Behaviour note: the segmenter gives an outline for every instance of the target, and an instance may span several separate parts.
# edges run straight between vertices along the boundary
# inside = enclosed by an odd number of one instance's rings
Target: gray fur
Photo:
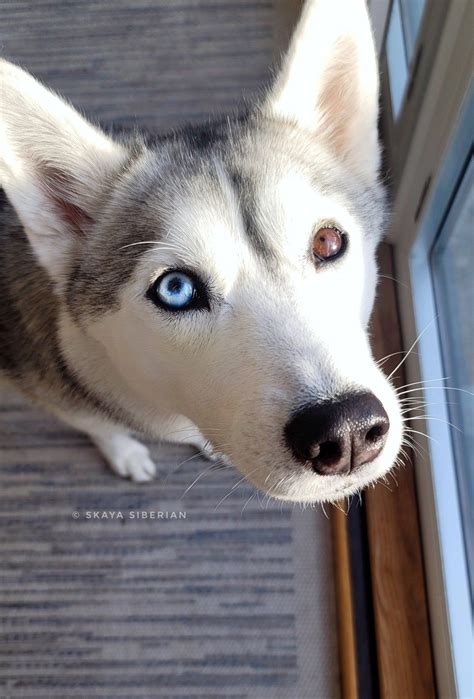
[[[58,301],[51,281],[44,269],[37,262],[14,210],[5,198],[4,191],[0,190],[0,370],[11,380],[33,401],[43,403],[50,402],[65,409],[79,410],[86,409],[100,414],[110,420],[134,424],[133,418],[127,415],[116,405],[112,406],[76,376],[73,368],[68,366],[57,341]]]
[[[244,175],[240,171],[235,170],[230,173],[230,178],[236,192],[238,198],[244,226],[244,232],[247,234],[249,243],[253,250],[260,256],[266,264],[270,264],[275,261],[276,253],[267,237],[262,232],[258,224],[258,218],[257,214],[258,206],[258,199],[255,184],[250,176]]]

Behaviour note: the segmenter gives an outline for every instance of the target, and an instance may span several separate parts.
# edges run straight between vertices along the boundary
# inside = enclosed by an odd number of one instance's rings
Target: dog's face
[[[394,463],[402,437],[401,416],[395,393],[372,358],[366,331],[376,287],[375,248],[383,229],[384,197],[377,179],[377,76],[369,25],[362,0],[342,9],[324,1],[307,4],[279,78],[266,100],[244,118],[222,121],[206,133],[184,132],[153,144],[116,145],[61,104],[62,143],[46,156],[30,143],[28,170],[24,163],[24,139],[10,116],[6,129],[8,150],[3,181],[39,259],[55,281],[68,320],[99,345],[130,391],[130,401],[157,408],[155,412],[183,414],[193,421],[217,451],[223,452],[252,483],[275,497],[301,501],[333,500],[352,493],[384,474]],[[59,101],[17,69],[8,67],[11,83],[27,85],[26,108],[32,102],[31,93],[38,89],[48,115],[57,110]],[[73,149],[65,142],[73,136],[78,140]]]

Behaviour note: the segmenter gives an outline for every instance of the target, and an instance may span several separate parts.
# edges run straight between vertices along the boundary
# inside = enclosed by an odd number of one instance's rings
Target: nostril
[[[342,439],[329,439],[319,442],[318,447],[318,455],[311,459],[311,465],[313,470],[320,475],[338,475],[347,474],[350,469],[350,441]]]
[[[375,444],[387,433],[389,426],[388,421],[384,422],[378,423],[370,428],[367,432],[365,436],[365,441],[370,444]]]
[[[388,417],[384,411],[385,415],[381,414],[383,407],[376,417],[376,421],[368,428],[353,431],[352,436],[352,468],[355,469],[362,465],[372,462],[383,450],[390,425]]]
[[[341,459],[342,455],[342,451],[340,443],[333,441],[324,441],[319,446],[318,462],[323,465],[328,466],[334,465]]]

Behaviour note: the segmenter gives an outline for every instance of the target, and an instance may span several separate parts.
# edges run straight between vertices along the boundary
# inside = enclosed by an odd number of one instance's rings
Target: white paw
[[[150,456],[148,448],[138,441],[127,435],[118,433],[105,436],[96,437],[94,441],[112,469],[115,473],[123,477],[128,478],[136,482],[146,482],[152,480],[156,472],[156,467]]]
[[[148,449],[137,442],[136,446],[131,446],[125,453],[118,455],[110,462],[111,468],[119,475],[123,477],[127,477],[136,482],[147,482],[153,479],[156,473],[156,467],[149,454]]]

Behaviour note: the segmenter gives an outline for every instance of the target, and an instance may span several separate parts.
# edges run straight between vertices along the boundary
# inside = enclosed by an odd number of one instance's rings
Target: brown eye
[[[343,248],[344,242],[344,235],[336,228],[331,226],[327,226],[319,229],[314,236],[312,248],[313,253],[318,260],[325,261],[335,257],[340,253]]]

